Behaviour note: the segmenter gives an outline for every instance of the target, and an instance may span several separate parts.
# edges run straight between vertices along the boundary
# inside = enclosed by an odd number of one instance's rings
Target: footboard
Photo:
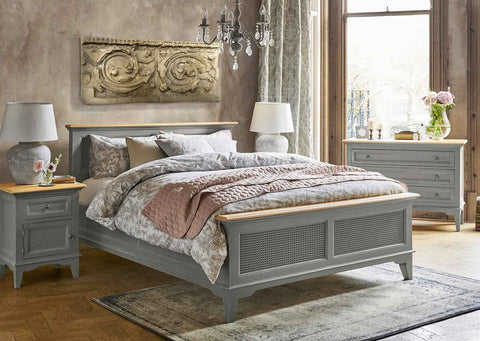
[[[393,261],[400,264],[405,279],[411,279],[412,230],[411,221],[412,200],[419,196],[413,193],[400,194],[279,209],[223,215],[217,217],[225,229],[228,242],[228,250],[229,288],[236,298],[250,295],[256,290],[263,288],[344,271],[366,266]]]

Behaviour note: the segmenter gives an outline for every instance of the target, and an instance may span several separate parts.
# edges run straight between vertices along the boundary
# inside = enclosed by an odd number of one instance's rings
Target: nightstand
[[[19,288],[22,282],[23,272],[32,270],[39,266],[51,264],[62,265],[69,265],[75,279],[79,274],[78,192],[86,185],[79,183],[59,184],[49,187],[41,187],[37,185],[19,185],[9,183],[0,185],[0,278],[5,276],[6,265],[12,270],[14,275],[14,287]]]

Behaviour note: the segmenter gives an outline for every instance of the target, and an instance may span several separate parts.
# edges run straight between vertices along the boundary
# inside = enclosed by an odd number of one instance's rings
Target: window
[[[383,125],[382,136],[392,136],[394,131],[406,129],[414,130],[422,124],[429,122],[427,109],[420,99],[428,91],[430,84],[430,28],[431,12],[429,0],[346,0],[345,25],[345,110],[346,138],[355,137],[355,126],[366,126],[369,119]]]

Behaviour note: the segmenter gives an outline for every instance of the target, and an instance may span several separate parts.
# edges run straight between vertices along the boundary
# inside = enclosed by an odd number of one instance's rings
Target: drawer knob
[[[372,159],[371,158],[371,157],[368,153],[366,156],[367,161],[368,160]]]
[[[72,234],[70,234],[69,237],[70,240],[74,240],[75,238],[76,237]]]
[[[441,158],[437,155],[435,155],[434,158],[435,161],[439,161],[440,159]]]
[[[437,174],[435,174],[434,178],[435,180],[439,180],[440,178],[441,177]]]
[[[435,198],[440,198],[440,195],[437,191],[434,195]]]
[[[44,208],[42,210],[43,214],[44,213],[50,209],[50,204],[45,204]]]

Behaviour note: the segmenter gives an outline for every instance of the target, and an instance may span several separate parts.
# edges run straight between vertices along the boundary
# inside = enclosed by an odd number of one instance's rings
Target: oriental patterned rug
[[[394,264],[385,264],[257,291],[253,296],[241,299],[236,323],[224,324],[222,301],[208,290],[183,281],[147,289],[94,299],[96,303],[163,337],[173,340],[279,340],[374,340],[476,310],[480,310],[480,282],[470,279],[419,267],[414,267],[414,280],[404,282],[398,266]]]

